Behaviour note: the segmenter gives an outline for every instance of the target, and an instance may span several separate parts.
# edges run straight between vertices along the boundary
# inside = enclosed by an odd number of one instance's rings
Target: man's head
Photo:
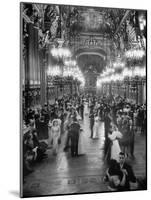
[[[122,152],[120,152],[119,155],[119,162],[120,164],[124,164],[125,160],[125,154]]]

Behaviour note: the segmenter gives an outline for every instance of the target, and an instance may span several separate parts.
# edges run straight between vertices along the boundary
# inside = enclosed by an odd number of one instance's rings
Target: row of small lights
[[[111,75],[116,72],[117,69],[123,69],[125,67],[125,63],[123,62],[121,62],[117,61],[119,62],[114,62],[113,65],[113,67],[109,67],[105,69],[107,70],[104,70],[100,77],[101,78],[103,78],[107,76]]]
[[[84,86],[85,82],[85,81],[84,77],[75,60],[72,60],[71,57],[72,55],[69,49],[65,48],[55,48],[51,49],[51,54],[52,56],[57,58],[58,59],[60,58],[64,60],[63,72],[62,70],[61,72],[60,66],[50,66],[48,69],[48,70],[47,74],[51,76],[61,76],[66,77],[71,76],[75,79],[79,80],[80,81],[82,86]]]
[[[125,62],[123,62],[119,60],[118,60],[112,64],[113,65],[109,67],[102,73],[97,81],[97,86],[99,86],[103,83],[114,81],[120,81],[124,80],[125,77],[133,77],[137,76],[144,77],[146,74],[146,68],[144,67],[138,67],[140,66],[133,68],[135,69],[128,69],[126,66]],[[140,49],[132,49],[125,52],[125,58],[130,59],[142,59],[145,55],[145,51]],[[121,73],[116,73],[116,72],[119,68],[121,71]]]
[[[58,58],[68,58],[72,56],[72,55],[69,49],[65,48],[52,48],[51,51],[52,56]]]
[[[113,63],[113,67],[112,68],[108,68],[104,71],[100,77],[97,82],[98,84],[96,85],[100,85],[100,83],[114,81],[121,80],[121,81],[127,76],[131,77],[134,76],[138,75],[139,76],[145,76],[146,72],[145,68],[134,67],[136,68],[133,71],[126,68],[125,68],[121,74],[117,74],[115,73],[116,69],[122,69],[125,67],[125,63],[123,62],[118,61]],[[65,63],[63,74],[62,74],[64,77],[67,76],[71,76],[74,78],[76,78],[82,82],[82,86],[83,85],[85,84],[85,80],[83,75],[81,71],[77,65],[76,61],[69,59],[70,57],[71,59],[71,52],[66,48],[53,48],[51,51],[52,56],[53,56],[59,59],[60,58],[64,59],[64,65]],[[142,50],[137,50],[133,49],[135,50],[129,50],[126,52],[125,53],[125,57],[129,59],[135,58],[136,59],[141,59],[144,55],[145,57],[145,52]],[[59,66],[52,66],[54,67],[49,67],[48,71],[48,75],[54,76],[58,75],[62,75],[61,74],[61,71]]]
[[[145,51],[140,49],[132,49],[125,52],[125,57],[129,59],[138,59],[138,60],[143,58],[145,55]]]
[[[137,68],[136,66],[134,70],[131,70],[127,68],[125,68],[121,74],[113,74],[109,76],[105,76],[101,78],[101,77],[97,80],[97,84],[98,88],[102,83],[108,83],[112,81],[116,82],[117,81],[123,81],[126,77],[130,77],[131,78],[137,76],[141,77],[145,77],[146,75],[146,69],[145,67],[141,68],[138,66]]]
[[[85,82],[84,76],[83,75],[81,71],[78,66],[72,67],[72,68],[68,66],[64,66],[63,68],[63,72],[61,71],[60,66],[49,66],[47,73],[48,75],[53,77],[56,76],[60,76],[67,77],[71,76],[75,79],[79,80],[82,83],[80,84],[84,86]]]

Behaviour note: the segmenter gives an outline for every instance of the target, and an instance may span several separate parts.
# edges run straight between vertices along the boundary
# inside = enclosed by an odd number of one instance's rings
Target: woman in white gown
[[[48,124],[48,148],[51,148],[52,146],[52,131],[51,130],[52,124],[51,119]]]
[[[95,139],[98,139],[99,137],[99,118],[97,114],[94,119],[94,123],[93,132],[93,137],[91,138]]]
[[[121,151],[121,150],[118,139],[121,139],[122,137],[121,131],[120,133],[115,125],[113,125],[112,128],[112,133],[108,135],[108,138],[112,141],[111,150],[111,158],[109,159],[113,159],[117,161],[118,163],[119,161],[119,154]]]
[[[54,119],[52,122],[51,132],[51,136],[53,141],[53,153],[55,156],[58,152],[59,145],[58,145],[60,137],[60,130],[61,120],[59,119]]]
[[[89,110],[88,106],[89,108],[89,104],[86,100],[84,106],[84,111],[85,115],[88,115],[89,114]]]
[[[78,148],[78,155],[84,155],[86,152],[86,142],[85,144],[86,140],[83,129],[82,119],[79,118],[78,120],[81,128],[80,129],[79,135]]]

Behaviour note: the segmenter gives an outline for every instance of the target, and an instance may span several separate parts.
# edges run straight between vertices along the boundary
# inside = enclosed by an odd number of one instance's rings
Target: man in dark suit
[[[70,126],[70,130],[71,142],[71,156],[73,157],[78,156],[78,144],[79,138],[80,126],[75,116],[73,119],[73,121]]]
[[[91,134],[90,138],[94,137],[93,136],[93,132],[94,120],[94,115],[93,111],[91,111],[89,116],[90,120],[90,126]]]
[[[130,189],[130,182],[136,183],[136,178],[134,174],[133,170],[131,166],[125,162],[125,154],[122,152],[120,152],[119,155],[119,163],[121,171],[125,172],[126,176],[126,178],[125,185],[121,187],[123,187],[123,191],[129,191]]]
[[[110,158],[110,155],[106,155],[111,151],[109,149],[111,142],[109,138],[108,139],[108,134],[110,131],[111,127],[110,123],[111,125],[111,119],[110,114],[111,113],[107,112],[106,111],[104,119],[105,133],[105,139],[104,150],[104,154],[105,158]]]
[[[82,120],[84,117],[84,104],[85,103],[81,102],[80,109]]]

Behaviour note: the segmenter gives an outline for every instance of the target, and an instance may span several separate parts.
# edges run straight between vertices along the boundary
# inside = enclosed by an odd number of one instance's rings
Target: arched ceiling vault
[[[24,39],[23,43],[26,43],[28,36],[28,28],[27,24],[32,23],[37,30],[38,28],[38,45],[40,50],[44,48],[48,49],[54,47],[58,47],[61,39],[63,47],[69,48],[73,54],[77,59],[78,64],[81,68],[83,72],[89,70],[93,71],[97,73],[101,73],[104,67],[108,65],[108,61],[112,60],[129,49],[141,46],[143,49],[146,48],[144,40],[146,41],[146,25],[144,25],[144,29],[143,33],[140,29],[139,25],[140,15],[146,16],[146,11],[141,12],[138,10],[121,9],[89,7],[75,6],[43,4],[33,4],[25,3],[23,6],[23,11],[22,15],[23,19],[23,29]]]
[[[106,58],[107,54],[103,49],[96,47],[94,48],[82,48],[78,49],[75,53],[75,56],[79,57],[80,56],[86,54],[93,55],[97,55],[103,58],[104,60]]]
[[[88,71],[89,71],[100,74],[106,65],[106,62],[107,54],[103,49],[99,48],[81,48],[83,49],[79,49],[75,52],[75,56],[78,64],[81,69],[84,73]]]
[[[77,61],[79,66],[84,73],[88,72],[101,73],[104,68],[105,64],[106,61],[105,61],[104,57],[100,56],[100,53],[99,55],[97,54],[91,53],[93,54],[89,53],[91,54],[87,53],[84,53],[82,54],[77,57]]]

